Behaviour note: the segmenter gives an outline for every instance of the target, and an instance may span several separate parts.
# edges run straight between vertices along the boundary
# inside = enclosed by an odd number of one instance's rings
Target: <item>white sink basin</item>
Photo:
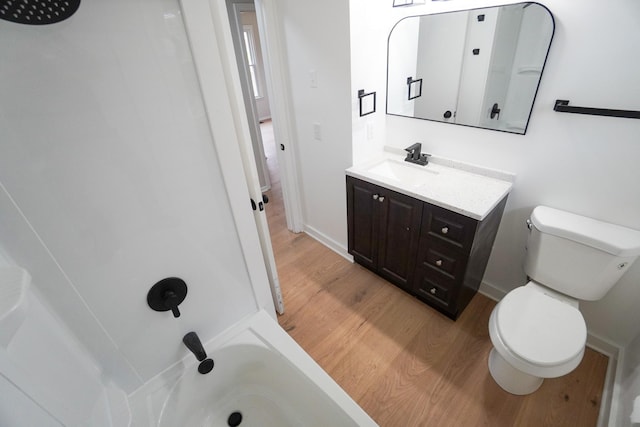
[[[345,171],[347,175],[388,189],[461,214],[477,220],[483,220],[504,196],[508,194],[512,186],[515,175],[507,172],[495,170],[439,157],[433,155],[428,164],[423,166],[404,161],[404,154],[383,153],[383,156],[352,166]]]
[[[379,176],[402,184],[409,187],[416,188],[420,187],[426,184],[436,176],[438,172],[430,169],[428,165],[424,166],[412,164],[408,162],[400,161],[392,159],[385,159],[385,160],[372,166],[367,169],[368,172]]]

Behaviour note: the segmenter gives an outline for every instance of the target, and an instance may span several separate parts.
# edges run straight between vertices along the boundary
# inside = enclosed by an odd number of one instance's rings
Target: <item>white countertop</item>
[[[424,166],[404,162],[405,155],[392,152],[385,152],[372,159],[360,164],[352,166],[345,171],[347,175],[382,186],[392,190],[464,215],[477,220],[483,220],[500,201],[508,194],[512,187],[515,175],[508,172],[500,171],[469,164],[435,156],[430,157],[428,165]],[[412,185],[396,180],[375,172],[375,167],[388,160],[393,161],[425,174],[425,182],[418,185]]]

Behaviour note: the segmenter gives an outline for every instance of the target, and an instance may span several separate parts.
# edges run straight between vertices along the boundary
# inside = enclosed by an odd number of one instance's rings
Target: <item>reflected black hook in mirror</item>
[[[490,118],[493,119],[497,117],[497,119],[499,119],[500,111],[501,111],[498,105],[498,103],[494,103],[490,112]]]
[[[181,278],[172,277],[161,280],[152,286],[147,295],[147,302],[150,308],[156,311],[162,312],[165,311],[172,311],[173,315],[176,318],[181,316],[178,307],[185,299],[187,292],[187,285]]]

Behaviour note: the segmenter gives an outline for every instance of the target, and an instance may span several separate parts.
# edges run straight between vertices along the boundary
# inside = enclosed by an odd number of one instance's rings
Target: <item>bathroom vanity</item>
[[[426,167],[403,162],[401,156],[389,154],[378,159],[347,169],[348,250],[356,262],[364,266],[453,319],[457,318],[477,291],[483,276],[513,180],[513,175],[435,157]]]

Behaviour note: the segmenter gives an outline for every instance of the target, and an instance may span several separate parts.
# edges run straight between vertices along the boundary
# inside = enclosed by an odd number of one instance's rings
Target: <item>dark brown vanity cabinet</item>
[[[484,220],[479,221],[347,175],[347,209],[348,213],[349,253],[354,256],[355,261],[368,268],[452,318],[456,319],[477,291],[483,276],[507,198],[503,198]]]

